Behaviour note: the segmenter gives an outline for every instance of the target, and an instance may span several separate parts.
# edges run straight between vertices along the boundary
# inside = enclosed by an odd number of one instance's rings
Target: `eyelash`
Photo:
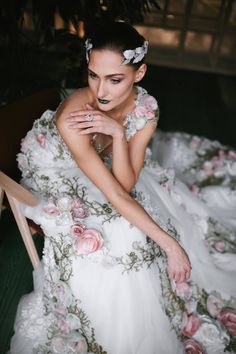
[[[111,83],[115,85],[120,83],[122,80],[118,79],[111,79]],[[97,75],[93,73],[89,72],[88,75],[90,77],[93,79],[97,79]]]

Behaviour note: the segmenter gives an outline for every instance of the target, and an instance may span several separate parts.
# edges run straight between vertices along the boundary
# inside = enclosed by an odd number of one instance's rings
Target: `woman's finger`
[[[85,129],[82,130],[77,134],[82,135],[97,133],[101,133],[102,132],[100,128],[95,126],[96,127],[92,127]]]
[[[94,121],[87,121],[79,122],[75,122],[68,124],[68,127],[71,128],[78,128],[82,129],[92,127],[98,127],[100,126],[102,128],[100,125],[100,122],[96,121],[92,120]]]
[[[101,114],[101,112],[96,110],[79,110],[81,111],[76,111],[70,112],[68,118],[78,116],[85,116],[89,114],[98,115],[96,114]]]

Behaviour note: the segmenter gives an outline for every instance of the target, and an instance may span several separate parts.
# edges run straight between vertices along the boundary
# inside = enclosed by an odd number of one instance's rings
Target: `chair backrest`
[[[21,140],[32,127],[34,121],[41,116],[41,115],[46,109],[50,109],[54,110],[58,105],[60,101],[59,91],[55,89],[49,89],[38,92],[26,97],[22,98],[15,102],[6,105],[0,108],[0,170],[4,172],[9,176],[19,181],[20,174],[16,162],[16,156],[20,149],[20,144]]]
[[[35,269],[38,266],[40,261],[30,230],[26,217],[22,214],[21,205],[23,203],[29,206],[33,207],[38,204],[38,199],[31,193],[0,170],[0,203],[2,202],[4,191],[6,194],[8,199],[23,240],[32,264]],[[0,211],[1,209],[1,203],[0,205]]]

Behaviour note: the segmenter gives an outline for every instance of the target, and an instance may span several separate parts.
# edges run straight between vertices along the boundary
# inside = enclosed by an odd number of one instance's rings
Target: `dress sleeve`
[[[155,98],[146,93],[141,96],[141,97],[137,102],[135,109],[131,113],[127,115],[125,119],[124,124],[126,131],[126,137],[128,141],[140,130],[141,130],[148,124],[152,124],[155,126],[157,126],[159,118],[159,109],[158,104]]]

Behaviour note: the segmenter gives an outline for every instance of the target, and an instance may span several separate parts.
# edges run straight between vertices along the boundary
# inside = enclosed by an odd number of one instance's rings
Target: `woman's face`
[[[98,109],[108,112],[109,111],[119,109],[130,97],[133,92],[133,83],[141,80],[140,75],[143,77],[141,67],[137,71],[131,66],[122,64],[124,58],[118,53],[106,49],[104,50],[92,50],[90,53],[90,57],[88,67],[88,83],[96,101]],[[143,63],[144,73],[145,73],[146,68]]]

